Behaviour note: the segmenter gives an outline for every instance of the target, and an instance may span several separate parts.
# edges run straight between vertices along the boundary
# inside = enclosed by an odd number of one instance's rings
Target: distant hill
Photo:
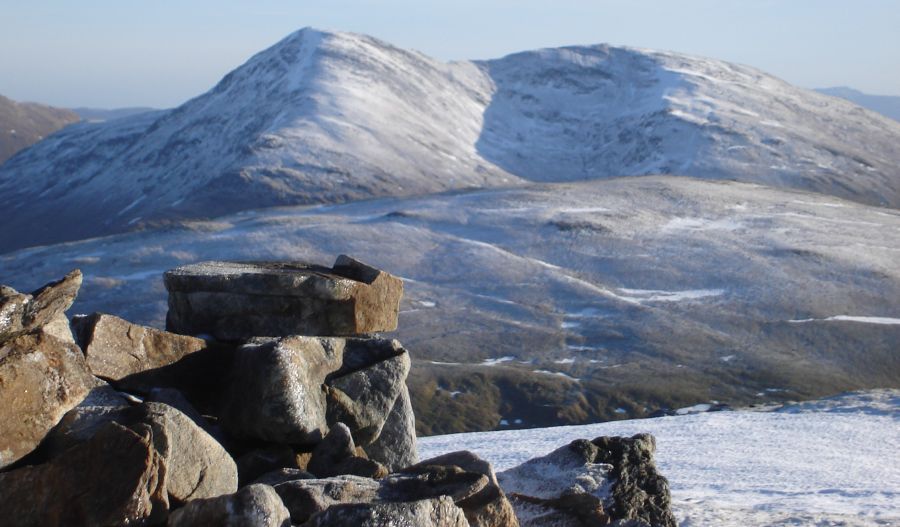
[[[20,103],[7,98],[0,95],[0,165],[17,152],[72,123],[79,121],[80,117],[74,111],[33,103]]]
[[[815,90],[821,93],[845,99],[897,121],[900,121],[900,96],[892,96],[870,95],[848,87],[833,87]]]
[[[156,110],[154,108],[144,107],[134,107],[110,109],[90,108],[80,107],[71,109],[81,118],[86,121],[97,122],[109,121],[121,118],[148,112]]]

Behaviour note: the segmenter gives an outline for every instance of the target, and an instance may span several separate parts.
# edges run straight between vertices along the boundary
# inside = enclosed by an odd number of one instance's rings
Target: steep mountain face
[[[250,59],[208,92],[175,109],[74,126],[20,155],[0,169],[0,205],[12,213],[0,230],[0,250],[116,232],[163,220],[204,217],[274,205],[341,202],[381,196],[419,195],[452,189],[516,185],[531,181],[564,181],[659,173],[745,181],[812,190],[878,205],[900,206],[900,124],[842,101],[793,87],[753,69],[695,57],[608,46],[573,47],[526,52],[491,61],[443,63],[365,36],[303,29]]]
[[[881,114],[896,121],[900,121],[900,96],[871,95],[848,87],[834,87],[830,88],[817,89],[816,91],[823,94],[842,98],[868,109]]]
[[[95,108],[80,107],[71,109],[82,119],[88,121],[93,121],[97,122],[108,121],[139,114],[154,111],[154,108],[146,107],[132,107],[108,109],[100,108]]]
[[[34,103],[19,103],[0,95],[0,165],[21,150],[41,140],[45,137],[80,119],[78,115],[71,111]]]

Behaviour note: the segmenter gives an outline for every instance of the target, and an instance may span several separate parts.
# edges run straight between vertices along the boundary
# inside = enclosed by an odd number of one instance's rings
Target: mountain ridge
[[[877,205],[900,206],[900,124],[847,103],[802,90],[750,68],[678,54],[599,45],[536,50],[487,61],[445,63],[364,35],[301,29],[251,58],[208,91],[173,110],[153,112],[97,124],[81,123],[17,156],[0,170],[1,205],[13,211],[12,219],[0,233],[0,247],[7,251],[35,243],[58,242],[128,230],[142,224],[218,215],[267,206],[343,202],[375,197],[421,195],[449,190],[519,185],[529,181],[561,181],[661,173],[736,180],[816,191]]]

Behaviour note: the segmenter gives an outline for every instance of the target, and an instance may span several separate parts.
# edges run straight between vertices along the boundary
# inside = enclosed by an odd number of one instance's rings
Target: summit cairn
[[[0,285],[0,414],[5,425],[0,428],[0,515],[5,525],[159,525],[336,526],[499,527],[603,525],[638,526],[672,525],[667,484],[652,465],[652,437],[590,444],[590,454],[571,468],[572,481],[550,478],[529,466],[495,475],[491,464],[464,450],[419,462],[417,457],[415,419],[406,380],[411,366],[410,354],[399,342],[373,333],[396,329],[403,284],[399,278],[342,255],[331,268],[292,262],[239,263],[207,261],[164,273],[169,295],[168,331],[140,326],[107,314],[77,316],[70,323],[63,313],[73,302],[82,278],[78,271],[28,295]],[[598,475],[594,485],[585,487],[586,476]],[[503,483],[516,493],[508,500]]]

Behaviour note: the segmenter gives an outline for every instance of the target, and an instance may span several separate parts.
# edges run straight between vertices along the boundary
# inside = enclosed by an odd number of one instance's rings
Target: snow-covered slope
[[[405,278],[405,293],[397,336],[416,357],[411,379],[422,431],[441,432],[544,426],[649,415],[656,410],[716,401],[733,404],[819,396],[844,390],[900,386],[900,266],[900,212],[819,195],[739,183],[673,177],[651,176],[452,193],[418,198],[393,198],[329,206],[297,207],[244,212],[210,221],[0,254],[0,282],[28,291],[79,266],[86,279],[73,312],[105,311],[141,323],[163,326],[167,305],[161,275],[167,269],[195,261],[281,259],[328,263],[344,252]]]
[[[747,181],[811,190],[873,204],[900,205],[900,124],[841,100],[797,88],[751,68],[678,54],[604,46],[582,46],[526,52],[491,61],[443,63],[365,36],[303,29],[250,59],[208,92],[173,110],[75,126],[16,156],[0,169],[0,206],[6,213],[0,232],[0,251],[124,230],[145,223],[183,217],[204,217],[279,204],[338,202],[378,196],[414,195],[461,188],[512,185],[528,181],[563,181],[658,173]]]
[[[545,454],[573,440],[608,435],[631,435],[647,432],[657,436],[657,464],[670,483],[675,513],[682,527],[813,526],[855,526],[900,525],[900,465],[896,456],[900,446],[900,392],[894,390],[857,393],[765,411],[743,410],[598,424],[594,425],[428,437],[419,439],[419,452],[422,459],[457,450],[470,450],[493,463],[498,472]]]
[[[815,91],[828,95],[845,99],[863,107],[900,122],[900,96],[876,95],[867,94],[855,89],[847,87],[833,87],[829,88],[818,89]]]

